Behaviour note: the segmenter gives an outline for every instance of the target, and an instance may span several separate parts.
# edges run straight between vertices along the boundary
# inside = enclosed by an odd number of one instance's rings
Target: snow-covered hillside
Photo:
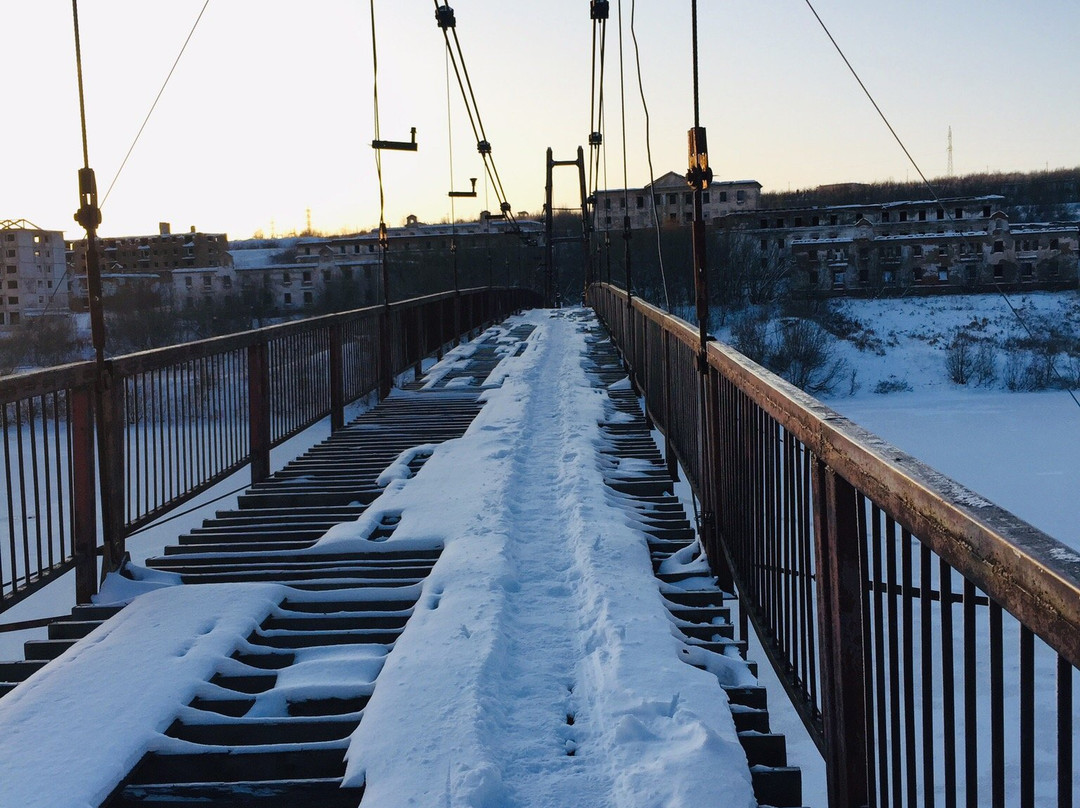
[[[1065,388],[1034,392],[1012,392],[1007,389],[1008,362],[1026,362],[1036,353],[1028,347],[1063,334],[1080,335],[1080,293],[1070,292],[1015,295],[979,295],[834,301],[832,322],[844,324],[851,338],[834,342],[835,359],[842,360],[846,368],[833,392],[822,397],[830,406],[913,455],[1071,546],[1080,548],[1080,527],[1074,498],[1080,484],[1080,408]],[[946,366],[949,343],[960,329],[968,332],[976,343],[991,346],[998,377],[992,383],[959,385],[950,381]],[[1075,378],[1080,359],[1062,349],[1054,359],[1061,375]],[[730,328],[717,332],[721,339],[730,339]]]
[[[976,344],[990,345],[996,361],[997,379],[984,387],[1006,389],[1006,367],[1012,355],[1023,361],[1030,358],[1032,344],[1044,343],[1063,333],[1080,336],[1080,293],[1067,293],[1034,293],[1004,297],[997,295],[965,295],[936,297],[838,301],[833,304],[837,313],[853,324],[851,338],[837,343],[837,353],[849,367],[848,379],[838,386],[833,397],[853,394],[849,371],[855,372],[854,397],[872,395],[883,381],[886,387],[910,387],[913,392],[947,392],[968,389],[975,385],[959,386],[950,381],[945,364],[949,345],[958,331],[968,334]],[[1066,377],[1075,376],[1074,361],[1063,350],[1054,358],[1059,372]]]

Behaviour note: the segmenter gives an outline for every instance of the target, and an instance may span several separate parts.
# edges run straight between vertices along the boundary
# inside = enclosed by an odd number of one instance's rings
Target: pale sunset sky
[[[379,222],[373,149],[370,0],[211,0],[167,89],[103,210],[102,236],[155,233],[159,220],[238,238],[303,229],[309,207],[314,228],[330,232],[366,230]],[[946,173],[946,129],[953,127],[955,172],[1038,170],[1080,165],[1080,105],[1078,99],[1080,4],[1072,0],[903,0],[814,0],[815,6],[928,177]],[[711,163],[718,179],[757,179],[767,190],[916,176],[802,0],[700,0],[702,123],[708,128]],[[557,158],[571,158],[588,137],[592,34],[588,0],[456,0],[457,29],[493,153],[513,210],[539,211],[543,201],[545,148],[552,146]],[[0,6],[1,142],[0,219],[23,217],[76,238],[77,170],[81,165],[71,8],[67,0],[1,1]],[[452,132],[456,189],[483,171],[456,84],[452,89],[448,128],[445,52],[432,1],[376,0],[382,138],[406,141],[411,126],[418,128],[418,153],[384,153],[387,222],[399,225],[409,213],[432,223],[450,216],[448,136]],[[104,195],[205,0],[80,0],[90,159]],[[686,131],[692,124],[689,0],[636,0],[636,24],[656,174],[686,170]],[[606,187],[623,187],[620,113],[618,0],[611,0],[606,69]],[[629,27],[632,0],[622,0],[629,185],[648,183],[643,117]],[[556,174],[557,201],[572,204],[577,185],[571,172]],[[484,179],[478,200],[459,200],[456,215],[474,219],[484,206]]]

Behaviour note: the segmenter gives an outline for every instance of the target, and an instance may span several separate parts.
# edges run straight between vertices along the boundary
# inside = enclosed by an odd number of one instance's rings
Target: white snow
[[[590,388],[581,365],[580,316],[528,314],[538,328],[523,355],[504,359],[499,373],[509,373],[501,388],[486,392],[487,405],[462,439],[440,445],[417,477],[387,491],[371,508],[402,514],[388,545],[411,539],[441,540],[446,548],[427,581],[414,616],[387,661],[349,749],[347,781],[366,782],[366,799],[379,806],[437,805],[498,806],[641,806],[754,805],[748,770],[718,678],[679,660],[683,644],[673,636],[670,616],[660,597],[643,537],[627,525],[624,512],[608,502],[598,464],[596,424],[607,417],[606,392]],[[730,659],[730,677],[745,675],[745,665]],[[356,536],[370,534],[370,521],[360,521]],[[348,542],[339,529],[333,543]]]
[[[0,701],[0,805],[24,808],[96,808],[176,716],[177,712],[215,672],[218,666],[285,596],[287,589],[274,585],[174,586],[146,593]]]
[[[421,805],[538,808],[556,805],[620,806],[753,806],[750,775],[721,683],[748,683],[747,667],[740,659],[690,648],[678,638],[654,577],[644,537],[603,483],[597,424],[613,418],[606,391],[591,387],[582,366],[584,312],[533,312],[522,319],[537,326],[523,355],[504,357],[497,374],[503,385],[485,391],[486,406],[463,438],[435,446],[421,473],[409,480],[401,470],[416,453],[400,456],[387,475],[385,491],[358,522],[334,528],[320,543],[319,550],[446,548],[420,591],[411,621],[389,656],[380,648],[337,648],[301,652],[273,690],[258,697],[252,715],[278,715],[282,699],[316,695],[329,684],[373,695],[350,742],[346,781],[366,784],[365,802],[385,808]],[[174,587],[172,577],[146,574],[136,583],[106,585],[102,601],[134,600],[131,606],[0,702],[0,805],[96,806],[146,750],[176,747],[162,732],[193,695],[210,692],[209,676],[241,665],[227,658],[290,591],[274,585]],[[375,526],[387,518],[401,519],[391,537],[376,544],[369,539]],[[691,554],[680,562],[694,570],[701,562]],[[633,471],[629,461],[607,471]]]

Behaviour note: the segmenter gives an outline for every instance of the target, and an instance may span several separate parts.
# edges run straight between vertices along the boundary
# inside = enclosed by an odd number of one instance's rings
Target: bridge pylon
[[[561,308],[561,291],[559,285],[557,268],[554,258],[554,244],[578,241],[582,244],[583,265],[586,289],[593,279],[592,262],[589,246],[591,231],[591,224],[587,191],[583,148],[578,146],[576,160],[554,160],[552,147],[547,149],[546,158],[545,237],[545,256],[544,295],[545,305]],[[582,224],[581,236],[569,236],[555,237],[554,232],[553,182],[553,169],[557,167],[574,167],[578,169]]]

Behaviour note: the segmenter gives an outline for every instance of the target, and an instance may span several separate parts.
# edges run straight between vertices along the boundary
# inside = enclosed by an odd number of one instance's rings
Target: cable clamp
[[[456,28],[456,21],[454,11],[451,7],[447,5],[437,6],[435,15],[437,22],[439,28],[444,30]]]
[[[87,167],[78,170],[80,201],[80,207],[73,217],[85,230],[95,230],[100,224],[102,219],[98,201],[97,188],[94,170]]]
[[[708,187],[713,178],[713,173],[709,166],[706,130],[704,127],[694,127],[689,130],[688,135],[689,169],[685,178],[689,185],[696,190],[703,190]]]

